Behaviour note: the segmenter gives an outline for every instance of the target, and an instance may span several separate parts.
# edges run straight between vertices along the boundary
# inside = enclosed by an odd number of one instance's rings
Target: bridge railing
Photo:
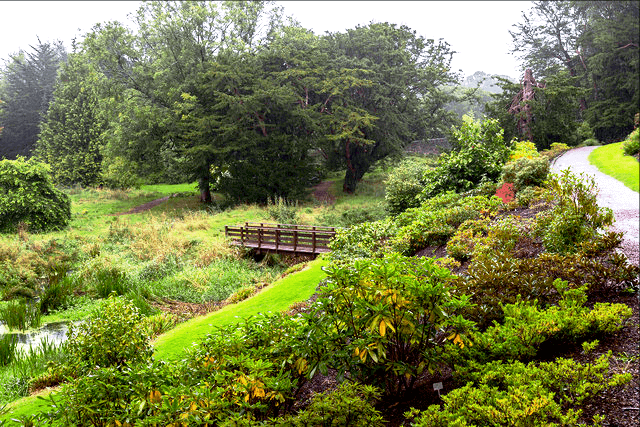
[[[244,226],[225,226],[225,235],[232,240],[232,244],[234,244],[256,249],[260,251],[289,252],[315,254],[330,252],[329,243],[335,235],[336,229],[333,227],[262,223],[247,222]]]

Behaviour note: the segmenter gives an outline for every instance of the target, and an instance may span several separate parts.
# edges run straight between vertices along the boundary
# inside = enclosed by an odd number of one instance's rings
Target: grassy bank
[[[639,191],[640,173],[640,166],[637,160],[633,157],[624,155],[622,142],[611,144],[595,148],[589,156],[590,163],[597,167],[601,172],[613,177],[621,182],[629,188],[637,192]]]

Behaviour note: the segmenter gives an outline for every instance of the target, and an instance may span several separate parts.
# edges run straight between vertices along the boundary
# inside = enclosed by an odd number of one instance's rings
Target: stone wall
[[[429,154],[439,154],[443,152],[451,149],[451,146],[447,139],[448,138],[436,138],[438,139],[421,140],[413,142],[406,147],[405,148],[405,152],[409,153],[426,155]]]

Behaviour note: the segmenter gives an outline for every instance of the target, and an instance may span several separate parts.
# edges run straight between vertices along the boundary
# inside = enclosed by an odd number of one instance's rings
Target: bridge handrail
[[[246,222],[244,226],[225,226],[225,235],[235,240],[234,244],[238,244],[249,247],[258,249],[291,251],[296,252],[310,252],[315,254],[329,251],[329,244],[331,240],[335,235],[336,227],[312,226],[295,225],[285,224],[255,223]]]

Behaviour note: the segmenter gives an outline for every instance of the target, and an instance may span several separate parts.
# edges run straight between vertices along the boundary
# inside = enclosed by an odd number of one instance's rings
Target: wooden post
[[[312,253],[316,254],[316,227],[314,226],[312,230]]]

